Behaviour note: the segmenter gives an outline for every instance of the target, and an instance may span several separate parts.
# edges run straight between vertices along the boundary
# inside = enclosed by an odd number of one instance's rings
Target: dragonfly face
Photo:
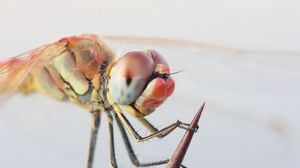
[[[148,50],[144,52],[136,51],[129,52],[127,53],[115,63],[110,72],[109,93],[114,101],[118,104],[122,105],[132,114],[136,116],[146,116],[152,112],[161,104],[173,93],[175,86],[174,80],[169,76],[170,71],[167,63],[163,57],[157,52],[153,50]]]

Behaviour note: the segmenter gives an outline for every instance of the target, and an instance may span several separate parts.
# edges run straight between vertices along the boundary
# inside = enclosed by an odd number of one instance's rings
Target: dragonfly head
[[[114,102],[118,104],[122,105],[131,113],[136,116],[145,116],[151,113],[169,97],[173,93],[175,86],[174,80],[169,76],[170,71],[167,63],[165,59],[157,52],[153,50],[148,50],[143,52],[137,51],[128,52],[115,63],[110,71],[109,92]]]

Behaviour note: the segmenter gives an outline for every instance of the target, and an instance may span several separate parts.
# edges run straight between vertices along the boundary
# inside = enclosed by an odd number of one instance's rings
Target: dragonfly
[[[171,96],[175,88],[175,82],[173,78],[168,63],[160,53],[152,49],[141,51],[129,51],[119,58],[115,54],[100,36],[92,34],[87,34],[79,36],[75,36],[63,38],[51,44],[44,45],[28,52],[0,62],[0,98],[3,99],[10,97],[16,93],[28,94],[37,92],[61,101],[67,101],[78,105],[90,113],[92,117],[87,157],[86,162],[86,168],[92,168],[95,156],[95,151],[101,115],[104,113],[107,116],[109,131],[110,161],[111,167],[118,167],[115,152],[113,121],[116,121],[127,149],[130,158],[133,164],[138,167],[146,167],[166,164],[169,160],[167,159],[159,161],[147,162],[140,162],[135,153],[129,140],[128,133],[137,141],[142,142],[156,137],[163,138],[177,128],[189,129],[189,125],[179,120],[162,129],[159,130],[149,121],[145,117],[154,112],[167,98]],[[141,136],[129,121],[123,112],[124,110],[128,112],[132,115],[151,132],[149,135]]]

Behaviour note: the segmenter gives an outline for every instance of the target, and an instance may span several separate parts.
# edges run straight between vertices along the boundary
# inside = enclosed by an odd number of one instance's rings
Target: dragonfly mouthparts
[[[167,80],[169,78],[170,74],[168,73],[160,73],[156,71],[152,72],[152,73],[149,79],[149,82],[158,77],[163,78],[165,80]]]

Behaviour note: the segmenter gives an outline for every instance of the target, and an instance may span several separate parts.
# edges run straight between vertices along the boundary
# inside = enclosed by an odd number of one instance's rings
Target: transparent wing
[[[154,45],[162,47],[174,48],[175,49],[176,48],[181,51],[183,50],[186,51],[191,51],[195,53],[201,54],[205,51],[212,52],[222,52],[219,54],[226,53],[237,54],[241,55],[246,54],[255,54],[259,55],[263,54],[272,55],[300,55],[300,52],[281,51],[267,50],[255,50],[243,49],[227,47],[223,46],[204,43],[194,41],[172,38],[151,37],[135,36],[121,36],[106,35],[108,36],[103,36],[105,39],[110,41],[114,43],[124,44],[125,43],[130,43],[136,45]]]
[[[0,101],[5,100],[12,95],[17,92],[19,88],[22,84],[24,80],[37,65],[41,65],[45,63],[50,59],[56,56],[65,50],[65,47],[66,43],[64,42],[59,42],[52,44],[48,45],[44,45],[38,48],[25,53],[0,62]]]

